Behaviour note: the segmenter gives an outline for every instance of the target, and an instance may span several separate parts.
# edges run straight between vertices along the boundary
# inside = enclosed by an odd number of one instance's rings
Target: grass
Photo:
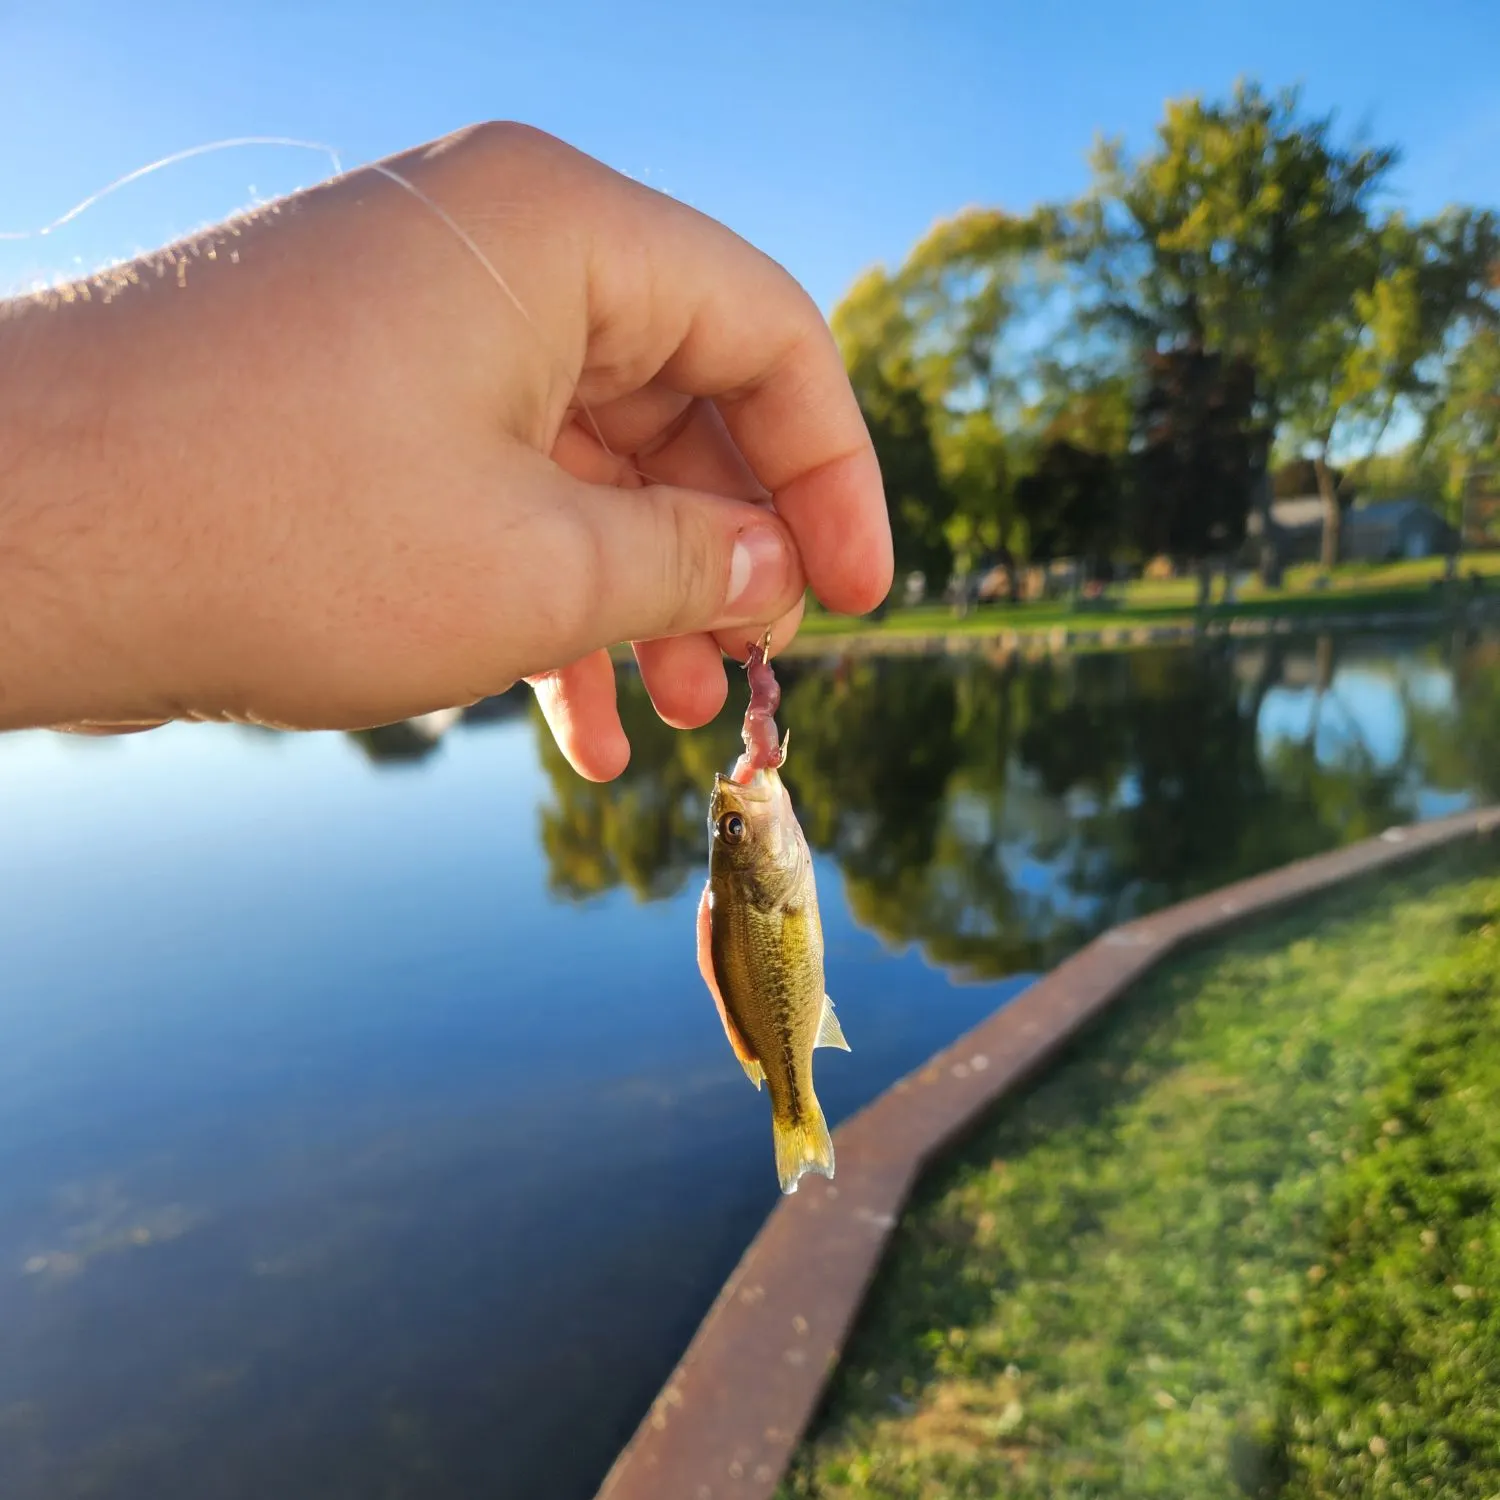
[[[781,1500],[963,1500],[994,1497],[1494,1496],[1500,1489],[1500,1221],[1500,862],[1491,850],[1447,853],[1381,885],[1366,881],[1168,966],[1149,978],[1039,1082],[988,1120],[966,1148],[923,1186],[904,1217],[823,1409],[779,1493]]]
[[[1105,607],[1074,608],[1068,601],[1034,601],[1011,607],[1003,603],[980,607],[959,618],[947,604],[929,604],[892,611],[880,621],[809,611],[802,631],[811,636],[888,636],[1047,631],[1061,626],[1076,629],[1130,629],[1190,621],[1196,614],[1197,585],[1191,578],[1159,581],[1141,580],[1116,587]],[[1241,589],[1234,605],[1213,604],[1210,612],[1217,617],[1308,617],[1331,614],[1419,611],[1434,607],[1433,585],[1443,578],[1442,558],[1377,564],[1347,564],[1331,575],[1325,588],[1314,587],[1321,573],[1314,565],[1289,569],[1283,590],[1267,591],[1255,579]],[[1467,554],[1460,560],[1463,575],[1472,570],[1487,578],[1500,577],[1500,552]]]

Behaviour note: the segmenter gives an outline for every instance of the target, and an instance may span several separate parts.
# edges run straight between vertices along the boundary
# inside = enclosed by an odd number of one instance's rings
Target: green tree
[[[1150,375],[1137,412],[1137,442],[1133,462],[1128,535],[1142,553],[1194,558],[1200,563],[1200,605],[1207,603],[1210,557],[1236,552],[1245,539],[1250,508],[1262,481],[1256,467],[1262,456],[1253,420],[1254,376],[1247,362],[1191,347],[1151,355],[1146,362]]]
[[[1115,459],[1059,439],[1047,443],[1034,470],[1016,485],[1016,506],[1026,532],[1028,560],[1041,564],[1061,556],[1080,560],[1074,583],[1080,583],[1086,567],[1106,561],[1119,537],[1121,508],[1120,471]]]
[[[1489,300],[1489,278],[1500,254],[1500,238],[1493,213],[1452,209],[1434,219],[1413,225],[1396,213],[1351,245],[1343,263],[1350,282],[1347,304],[1309,333],[1304,355],[1305,376],[1290,414],[1293,431],[1310,451],[1324,512],[1322,565],[1331,568],[1340,560],[1342,520],[1348,501],[1331,459],[1336,446],[1355,457],[1374,455],[1399,410],[1424,419],[1442,398],[1441,356],[1456,332],[1491,323],[1495,315]]]
[[[990,410],[978,409],[948,420],[939,443],[939,464],[954,503],[943,528],[955,569],[961,576],[969,574],[983,557],[998,553],[1011,560],[1012,600],[1016,597],[1013,560],[1009,544],[1014,532],[1015,508],[1010,478],[1009,445]]]
[[[974,411],[989,411],[999,422],[1021,396],[1021,378],[1031,362],[1025,356],[1019,361],[1005,333],[1017,318],[1026,314],[1052,283],[1043,253],[1043,231],[1036,220],[1017,218],[999,210],[974,208],[939,222],[914,248],[897,277],[906,313],[917,336],[918,364],[923,389],[932,410],[955,418]]]
[[[1013,531],[1011,430],[1025,401],[1034,355],[1017,352],[1017,341],[1006,335],[1018,319],[1030,318],[1058,289],[1040,221],[1014,218],[997,210],[971,209],[940,222],[920,241],[894,275],[878,269],[863,275],[834,312],[832,325],[876,443],[886,477],[899,564],[933,570],[948,561],[961,575],[1006,545]]]
[[[1265,541],[1261,568],[1268,583],[1278,583],[1282,560],[1270,514],[1269,456],[1278,426],[1299,399],[1310,376],[1307,354],[1311,334],[1344,313],[1351,297],[1351,256],[1363,254],[1371,205],[1398,159],[1392,147],[1344,147],[1333,140],[1331,117],[1303,118],[1296,90],[1269,97],[1254,83],[1240,83],[1226,104],[1192,98],[1170,102],[1153,150],[1135,161],[1114,141],[1096,151],[1094,189],[1071,217],[1072,256],[1092,266],[1101,289],[1097,311],[1125,325],[1148,348],[1199,348],[1246,364],[1253,372],[1258,451],[1247,465],[1261,479],[1256,500]]]
[[[1410,442],[1369,455],[1355,466],[1347,476],[1341,471],[1335,471],[1340,497],[1353,493],[1356,498],[1373,501],[1414,497],[1423,499],[1441,508],[1444,502],[1444,475],[1436,455],[1419,436]],[[1317,486],[1313,476],[1308,485],[1297,493],[1308,493]],[[1311,465],[1309,460],[1307,471],[1311,477]]]
[[[1442,392],[1429,415],[1425,449],[1435,459],[1444,495],[1452,510],[1457,510],[1470,492],[1485,484],[1491,493],[1500,491],[1500,330],[1492,326],[1475,328],[1453,354],[1444,375]]]
[[[1024,422],[1043,444],[1062,440],[1089,452],[1120,460],[1130,446],[1139,380],[1131,370],[1101,370],[1096,364],[1060,365],[1049,359],[1037,367],[1037,397],[1025,414]]]
[[[834,311],[831,323],[880,462],[893,537],[896,585],[913,570],[920,570],[930,581],[945,582],[954,561],[947,528],[954,509],[954,495],[939,466],[928,403],[921,386],[916,357],[916,331],[898,284],[879,269],[864,274]]]

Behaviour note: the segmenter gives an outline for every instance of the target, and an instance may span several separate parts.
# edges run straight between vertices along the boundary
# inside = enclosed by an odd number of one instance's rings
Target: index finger
[[[625,386],[654,376],[674,389],[714,400],[736,444],[796,538],[810,585],[827,608],[863,614],[886,598],[893,575],[892,540],[878,460],[835,341],[816,304],[788,272],[724,226],[659,193],[622,178],[618,213],[601,215],[600,240],[590,257],[590,322],[595,331],[587,363]],[[619,253],[622,240],[633,253]]]

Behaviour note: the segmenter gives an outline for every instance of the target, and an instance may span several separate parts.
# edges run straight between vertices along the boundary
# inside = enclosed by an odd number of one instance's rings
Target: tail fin
[[[800,1118],[784,1117],[773,1114],[772,1122],[777,1171],[782,1192],[788,1194],[796,1192],[800,1177],[809,1171],[815,1171],[830,1179],[834,1177],[834,1147],[825,1119],[816,1099],[809,1097]]]

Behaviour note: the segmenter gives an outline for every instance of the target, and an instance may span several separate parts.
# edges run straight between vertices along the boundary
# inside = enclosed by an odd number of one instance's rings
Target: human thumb
[[[590,484],[550,466],[548,520],[565,555],[551,573],[559,594],[540,615],[554,626],[555,639],[540,643],[556,666],[602,646],[730,628],[763,626],[793,608],[806,584],[791,532],[769,507],[663,484],[630,489]]]

